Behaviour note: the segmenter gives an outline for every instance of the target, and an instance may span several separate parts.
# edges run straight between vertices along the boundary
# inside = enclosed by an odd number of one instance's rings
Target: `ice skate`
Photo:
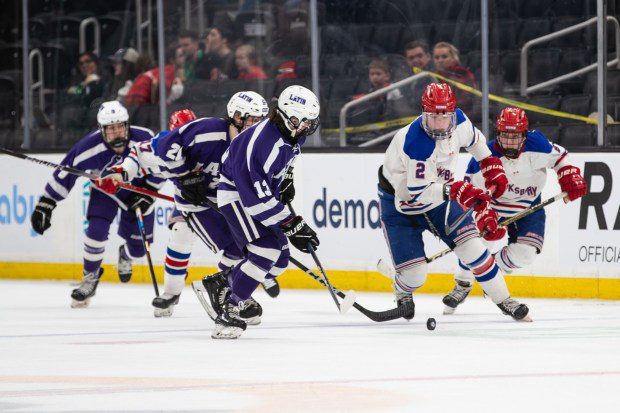
[[[244,302],[244,306],[239,312],[240,317],[245,321],[247,325],[258,325],[261,323],[262,307],[257,301],[251,297]]]
[[[132,274],[132,262],[130,258],[126,254],[124,250],[125,246],[121,245],[119,248],[119,254],[117,268],[119,278],[121,282],[126,283],[130,281]]]
[[[160,296],[153,299],[152,304],[154,308],[154,317],[170,317],[173,312],[174,306],[178,304],[180,295],[173,295],[169,293],[165,293]]]
[[[248,301],[241,301],[237,306],[227,301],[225,301],[221,308],[221,314],[215,319],[215,327],[211,336],[214,339],[238,339],[247,327],[247,323],[240,318],[240,312],[244,310]]]
[[[450,293],[443,297],[442,301],[444,305],[443,315],[453,314],[458,305],[462,303],[467,297],[471,291],[472,287],[471,283],[464,281],[456,280],[456,284],[454,288]]]
[[[215,321],[218,316],[222,313],[222,307],[229,292],[229,289],[226,282],[226,276],[230,270],[227,270],[204,277],[201,281],[194,281],[192,284],[192,288],[201,304],[211,319]],[[208,299],[205,298],[205,293],[208,297]]]
[[[275,298],[279,295],[280,291],[280,287],[278,282],[275,278],[269,277],[267,277],[263,283],[262,284],[262,285],[264,289],[270,297]]]
[[[414,318],[415,312],[415,305],[413,301],[412,292],[405,292],[395,291],[394,293],[396,297],[397,307],[406,306],[411,307],[411,310],[404,316],[403,316],[406,320],[410,320]]]
[[[529,316],[529,308],[524,304],[519,303],[518,301],[514,299],[509,297],[497,305],[503,313],[503,314],[511,316],[514,319],[518,321],[524,321],[531,322],[532,320]]]
[[[73,308],[84,308],[88,306],[91,298],[95,295],[96,291],[100,278],[104,271],[101,267],[96,275],[94,272],[84,274],[83,279],[81,283],[78,288],[74,289],[71,294],[72,301],[71,306]]]

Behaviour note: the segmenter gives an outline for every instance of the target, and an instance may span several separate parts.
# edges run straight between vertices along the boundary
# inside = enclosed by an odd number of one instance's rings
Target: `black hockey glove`
[[[291,244],[301,251],[309,254],[308,244],[310,243],[315,250],[320,245],[316,232],[310,228],[301,216],[297,216],[285,223],[281,224],[281,227]]]
[[[293,169],[291,166],[285,174],[280,186],[279,199],[284,205],[288,204],[292,202],[295,196],[295,191],[293,177]]]
[[[46,230],[51,227],[51,222],[52,212],[56,206],[56,201],[50,198],[43,196],[41,196],[32,214],[31,219],[31,223],[32,227],[37,234],[43,235]]]
[[[194,205],[199,206],[204,205],[207,199],[205,183],[205,176],[203,172],[191,172],[180,178],[178,182],[182,185],[181,192],[181,196],[187,201]]]
[[[136,209],[139,207],[143,215],[147,215],[151,213],[154,206],[155,200],[153,197],[144,194],[138,193],[133,193],[126,203],[129,211],[135,215],[136,213]],[[142,188],[157,192],[157,188],[154,187],[148,184],[144,184]]]

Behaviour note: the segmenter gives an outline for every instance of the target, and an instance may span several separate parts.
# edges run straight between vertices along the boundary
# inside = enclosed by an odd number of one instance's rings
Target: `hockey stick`
[[[143,245],[147,259],[150,273],[153,285],[155,291],[156,297],[159,297],[159,292],[157,282],[155,275],[150,253],[150,246],[146,236],[142,212],[139,206],[135,210],[139,228]]]
[[[477,201],[458,217],[452,224],[448,224],[445,226],[445,230],[446,234],[447,235],[451,234],[462,222],[474,212],[474,208],[481,202]]]
[[[11,156],[26,160],[66,172],[93,180],[97,180],[101,177],[78,169],[28,156],[24,154],[0,147],[0,152]],[[117,184],[122,188],[134,192],[143,194],[152,197],[174,202],[174,198],[160,193],[126,183],[121,182]]]
[[[499,225],[503,226],[507,226],[537,211],[542,209],[551,204],[568,196],[564,191],[550,198],[535,206],[529,208],[509,218],[502,220]],[[389,278],[393,278],[394,271],[395,270],[381,259],[377,264],[378,271]],[[430,257],[426,258],[426,262],[429,263],[450,253],[454,250],[448,248]],[[487,235],[484,230],[481,236]]]
[[[331,295],[341,314],[346,313],[350,308],[355,300],[354,294],[353,290],[349,295],[347,295],[341,304],[338,300],[334,291],[334,288],[330,282],[321,264],[311,243],[308,243],[308,249],[318,267],[327,288]],[[291,203],[287,203],[290,210],[293,215],[297,216],[297,215]]]
[[[377,312],[369,310],[357,303],[353,300],[352,306],[374,322],[381,322],[393,320],[401,318],[409,314],[413,310],[413,306],[408,303],[402,306],[389,310]],[[291,256],[289,259],[293,264],[310,276],[322,285],[327,287],[327,285],[323,279],[294,258]],[[338,296],[346,300],[346,295],[334,287],[335,292]]]

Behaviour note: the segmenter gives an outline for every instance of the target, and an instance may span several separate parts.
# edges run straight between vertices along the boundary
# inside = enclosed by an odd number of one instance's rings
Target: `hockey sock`
[[[502,270],[506,272],[512,272],[514,269],[521,268],[530,264],[534,261],[537,252],[536,248],[530,245],[518,243],[512,243],[505,247],[495,254],[495,259]]]
[[[478,237],[469,240],[455,248],[455,253],[469,268],[484,291],[492,300],[496,304],[500,303],[510,296],[502,273],[493,256],[484,246]]]
[[[84,243],[84,251],[83,255],[84,269],[84,273],[97,273],[101,265],[105,250],[105,245],[108,239],[109,223],[107,220],[96,217],[91,217],[89,220],[89,224]]]

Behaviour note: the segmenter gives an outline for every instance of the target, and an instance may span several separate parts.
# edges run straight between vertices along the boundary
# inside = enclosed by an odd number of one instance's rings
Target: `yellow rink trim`
[[[504,276],[513,296],[545,298],[593,298],[615,300],[620,299],[620,279],[593,278],[542,277],[532,276]],[[0,262],[0,279],[80,280],[82,276],[82,264]],[[328,274],[331,282],[341,290],[352,289],[358,291],[391,292],[391,281],[377,272],[369,271],[357,271],[329,270]],[[277,278],[283,288],[307,289],[324,288],[306,274],[299,270],[288,270]],[[433,294],[445,294],[454,287],[453,274],[429,274],[426,283],[418,292]],[[131,282],[152,283],[147,266],[135,265]],[[211,267],[190,267],[187,284],[217,270]],[[119,282],[116,270],[112,265],[103,265],[105,270],[102,280],[108,282]],[[163,290],[164,266],[156,266],[155,270],[160,289]],[[471,294],[482,295],[481,288],[477,284]]]

